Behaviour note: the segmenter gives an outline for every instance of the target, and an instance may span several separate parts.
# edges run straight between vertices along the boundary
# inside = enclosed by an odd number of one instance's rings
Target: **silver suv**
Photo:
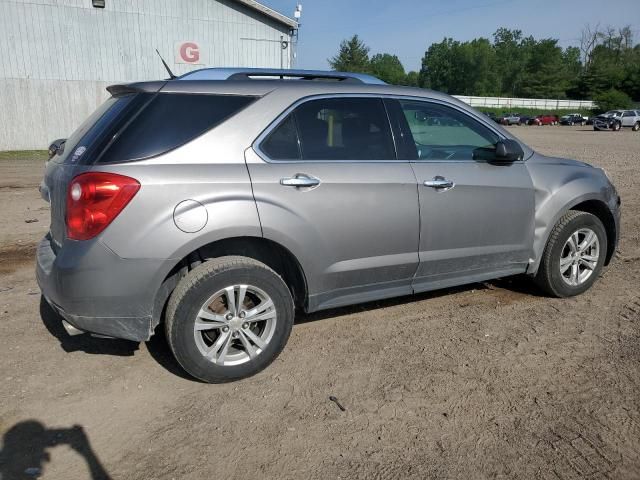
[[[619,131],[621,128],[626,127],[630,128],[634,131],[640,131],[640,111],[634,110],[612,110],[598,116],[594,119],[593,127],[595,131],[604,130],[608,130]]]
[[[173,80],[111,86],[111,97],[70,137],[53,145],[40,192],[51,205],[51,227],[37,251],[37,278],[45,299],[60,313],[67,331],[143,341],[162,329],[177,360],[189,374],[208,382],[225,382],[254,374],[270,364],[287,343],[297,309],[308,312],[525,273],[551,296],[568,297],[587,291],[611,259],[619,238],[620,198],[603,170],[578,161],[539,155],[482,114],[448,95],[426,90],[387,85],[371,76],[336,72],[203,69]]]

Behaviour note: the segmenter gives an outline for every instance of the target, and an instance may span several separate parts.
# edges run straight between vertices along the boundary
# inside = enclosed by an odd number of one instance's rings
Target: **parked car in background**
[[[569,114],[560,118],[560,125],[567,125],[571,126],[575,125],[579,125],[583,126],[587,124],[588,118],[584,117],[580,114]]]
[[[519,125],[529,125],[530,120],[533,118],[531,115],[520,115],[520,118]]]
[[[640,131],[640,110],[624,110],[622,116],[622,127],[630,128],[634,131]]]
[[[111,96],[60,148],[54,145],[39,192],[51,206],[51,225],[37,249],[37,279],[45,299],[59,314],[67,332],[146,341],[155,333],[164,333],[179,364],[193,376],[207,382],[227,382],[252,375],[267,367],[283,349],[292,330],[296,310],[310,312],[525,273],[552,297],[569,297],[587,292],[613,257],[619,238],[621,198],[603,170],[578,161],[541,155],[462,101],[434,91],[388,85],[369,75],[339,72],[216,68],[192,71],[176,79],[109,86]],[[388,355],[389,362],[407,361],[402,355]],[[391,335],[403,326],[389,325]],[[334,336],[343,335],[337,321]]]
[[[557,116],[553,115],[545,114],[547,115],[539,115],[535,117],[530,119],[528,123],[530,125],[539,125],[537,126],[546,125],[557,125],[559,120]]]
[[[519,125],[522,123],[521,120],[521,115],[517,113],[504,113],[503,116],[499,117],[499,123],[503,125]]]
[[[600,115],[595,117],[593,127],[595,131],[607,130],[618,131],[622,128],[623,110],[612,110]]]
[[[494,112],[481,112],[495,122],[499,123],[499,119]]]

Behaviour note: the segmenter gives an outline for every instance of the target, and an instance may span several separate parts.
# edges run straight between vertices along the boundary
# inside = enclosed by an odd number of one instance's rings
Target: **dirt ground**
[[[545,298],[521,278],[503,280],[299,317],[286,350],[271,367],[253,378],[225,385],[205,385],[188,378],[174,362],[161,335],[142,345],[124,341],[67,336],[55,315],[41,301],[33,270],[35,244],[48,228],[48,209],[36,191],[43,169],[42,160],[0,161],[0,340],[0,434],[3,438],[0,466],[0,479],[43,477],[51,479],[115,478],[120,479],[283,478],[416,479],[420,478],[623,479],[640,478],[640,133],[595,133],[587,127],[513,127],[514,132],[541,153],[573,157],[608,169],[623,198],[623,229],[619,253],[592,290],[580,297],[562,300]],[[327,398],[334,394],[347,410],[342,412]]]

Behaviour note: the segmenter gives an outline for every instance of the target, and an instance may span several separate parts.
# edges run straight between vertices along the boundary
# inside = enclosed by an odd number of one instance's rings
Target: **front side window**
[[[469,116],[455,109],[434,103],[419,101],[399,100],[401,110],[415,145],[415,158],[410,159],[425,160],[470,160],[490,157],[499,138],[494,132]]]
[[[396,154],[385,108],[381,99],[371,98],[336,97],[324,99],[310,100],[300,105],[283,121],[276,127],[261,145],[261,150],[270,158],[274,160],[344,161],[387,160],[396,160]]]

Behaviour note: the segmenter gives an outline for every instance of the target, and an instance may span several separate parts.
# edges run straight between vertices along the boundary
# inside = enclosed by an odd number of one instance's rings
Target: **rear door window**
[[[303,160],[396,160],[395,152],[388,119],[382,100],[377,98],[353,98],[346,97],[312,100],[304,103],[295,109],[295,117],[298,129]]]
[[[301,104],[284,120],[277,126],[260,146],[261,151],[274,160],[335,161],[381,161],[396,160],[396,154],[386,111],[382,99],[372,98],[337,97],[311,100]]]
[[[272,131],[267,138],[261,145],[262,150],[270,159],[285,160],[301,160],[298,135],[293,115],[291,114]]]
[[[257,97],[230,95],[183,94],[169,94],[159,93],[114,136],[99,159],[99,163],[121,162],[139,160],[160,155],[180,146],[218,125],[254,101]]]

